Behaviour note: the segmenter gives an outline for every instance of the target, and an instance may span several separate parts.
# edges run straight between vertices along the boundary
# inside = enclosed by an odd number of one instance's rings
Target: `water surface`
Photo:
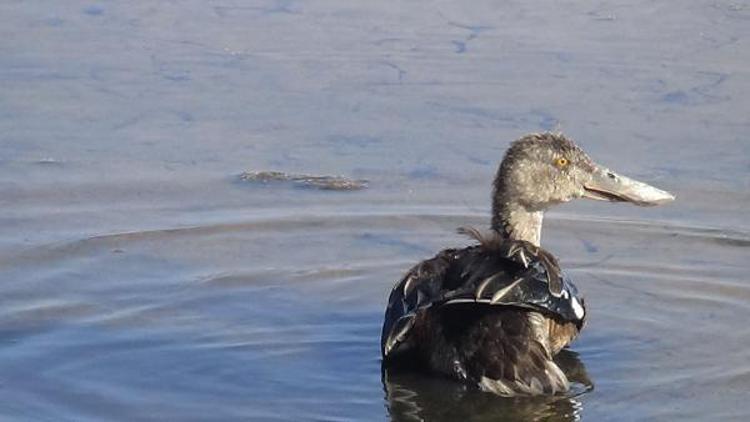
[[[748,277],[750,182],[750,48],[750,3],[734,1],[600,2],[412,2],[276,1],[86,2],[4,1],[0,6],[0,381],[2,420],[649,420],[746,420],[750,415],[750,283]],[[581,338],[561,358],[572,376],[594,384],[569,397],[505,400],[413,374],[381,374],[378,345],[383,308],[391,286],[408,267],[443,248],[468,244],[453,229],[463,225],[487,226],[490,182],[507,143],[528,131],[563,129],[604,165],[676,193],[678,201],[666,207],[646,209],[619,204],[577,203],[556,208],[547,218],[542,244],[556,255],[587,297],[591,318]],[[366,190],[340,192],[237,181],[246,170],[341,176],[369,182]]]

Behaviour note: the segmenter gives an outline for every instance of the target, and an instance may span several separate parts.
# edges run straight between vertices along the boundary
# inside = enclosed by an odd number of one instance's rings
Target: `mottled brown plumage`
[[[563,276],[556,258],[539,246],[544,211],[550,206],[581,197],[612,201],[627,201],[640,205],[655,205],[675,199],[666,192],[616,174],[596,164],[570,140],[561,134],[528,134],[513,143],[500,164],[494,184],[491,232],[485,234],[473,228],[463,228],[459,230],[479,243],[462,249],[447,249],[413,267],[392,290],[383,325],[381,346],[384,364],[409,363],[503,396],[553,394],[566,391],[569,387],[568,379],[552,359],[557,353],[575,339],[586,320],[585,304],[572,282]]]
[[[432,371],[501,395],[524,395],[551,394],[568,390],[566,378],[552,360],[553,356],[573,340],[583,325],[585,314],[582,301],[573,285],[562,277],[556,260],[548,252],[528,242],[511,240],[491,235],[480,235],[476,230],[463,228],[463,232],[470,233],[482,243],[463,249],[448,249],[414,266],[395,287],[390,297],[383,334],[383,353],[386,363],[406,359]],[[580,315],[573,304],[579,303]]]

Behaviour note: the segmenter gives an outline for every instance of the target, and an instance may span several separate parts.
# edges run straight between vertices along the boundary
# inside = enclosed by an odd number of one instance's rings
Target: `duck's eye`
[[[560,157],[555,160],[555,165],[559,168],[564,168],[569,165],[569,160],[566,158],[564,157]]]

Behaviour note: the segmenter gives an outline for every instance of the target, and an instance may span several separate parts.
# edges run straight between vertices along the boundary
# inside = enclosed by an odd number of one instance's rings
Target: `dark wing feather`
[[[455,250],[448,249],[441,252],[433,258],[423,261],[410,269],[402,279],[394,287],[390,295],[384,321],[381,338],[381,354],[386,357],[397,351],[402,351],[409,348],[409,335],[417,314],[421,310],[430,306],[441,299],[445,292],[443,285],[447,278],[447,274],[455,259]]]
[[[453,270],[448,272],[445,288],[451,291],[443,293],[445,304],[473,302],[495,305],[505,305],[525,308],[556,316],[567,322],[582,322],[584,315],[582,301],[575,286],[567,279],[563,277],[556,259],[549,253],[527,242],[505,240],[498,244],[483,244],[479,247],[465,249],[457,252]]]
[[[390,295],[381,337],[381,351],[385,358],[397,352],[411,349],[411,330],[418,315],[428,308],[466,303],[476,303],[520,307],[552,315],[564,322],[572,322],[580,326],[583,319],[583,308],[574,285],[562,277],[556,260],[551,254],[527,242],[493,239],[488,240],[478,236],[479,245],[458,250],[452,249],[444,250],[432,259],[425,260],[411,269],[394,288]]]

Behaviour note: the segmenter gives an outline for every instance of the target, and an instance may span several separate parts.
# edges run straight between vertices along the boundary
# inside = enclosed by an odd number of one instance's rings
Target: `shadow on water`
[[[511,398],[499,397],[458,383],[402,368],[383,368],[382,380],[390,418],[394,421],[451,421],[462,420],[485,421],[577,421],[582,419],[583,406],[578,397],[594,388],[577,353],[564,349],[555,359],[572,383],[571,393],[564,396],[529,397]]]

